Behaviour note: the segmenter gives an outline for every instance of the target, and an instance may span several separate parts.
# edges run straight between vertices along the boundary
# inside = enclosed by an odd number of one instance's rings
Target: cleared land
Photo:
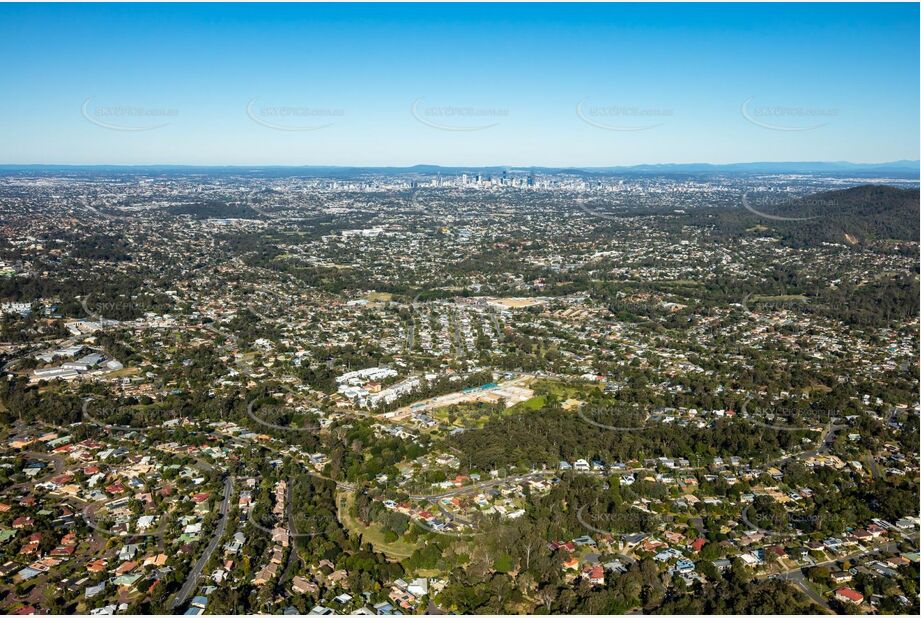
[[[416,544],[405,541],[401,539],[393,542],[386,541],[384,531],[380,526],[373,524],[366,526],[351,515],[350,512],[354,504],[354,492],[344,492],[337,495],[337,515],[341,523],[352,532],[360,535],[373,546],[375,550],[385,554],[390,560],[399,560],[411,556],[417,548]]]

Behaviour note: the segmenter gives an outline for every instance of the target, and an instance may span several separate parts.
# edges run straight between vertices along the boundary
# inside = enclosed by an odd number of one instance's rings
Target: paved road
[[[436,505],[439,510],[444,516],[446,520],[453,522],[457,522],[467,526],[472,526],[473,524],[470,520],[455,514],[447,509],[441,502],[437,502]]]
[[[466,351],[463,343],[463,339],[461,331],[460,321],[456,311],[452,315],[450,321],[454,336],[455,348],[455,354],[457,358],[464,358],[466,355]]]
[[[835,613],[830,607],[827,602],[812,586],[805,577],[801,570],[797,570],[781,578],[790,582],[802,592],[814,603],[831,613]]]
[[[496,336],[498,341],[504,341],[504,332],[498,320],[496,313],[491,311],[489,312],[494,328],[496,332]]]
[[[836,613],[828,604],[824,597],[818,593],[803,573],[803,566],[780,573],[758,575],[756,579],[764,579],[768,578],[779,579],[789,582],[803,593],[815,604],[832,614]],[[856,552],[821,562],[817,562],[814,566],[826,566],[851,559],[878,553],[883,550],[890,552],[894,552],[899,549],[897,543],[887,543],[877,547]]]
[[[14,489],[31,488],[38,484],[46,482],[58,475],[68,470],[63,457],[63,456],[54,454],[30,451],[26,451],[22,453],[26,458],[52,462],[54,470],[38,478],[32,478],[26,481],[10,486],[10,489]]]
[[[875,457],[872,453],[866,454],[865,461],[866,463],[872,478],[875,479],[882,479],[885,477],[881,472]]]
[[[804,593],[808,598],[821,607],[833,613],[826,600],[814,590],[802,570],[804,566],[779,573],[758,575],[755,579],[766,579],[771,578],[784,580],[790,582]],[[843,561],[877,553],[881,551],[894,552],[899,548],[896,543],[890,542],[876,547],[855,552],[812,565],[816,567],[827,566]]]
[[[412,495],[408,497],[414,500],[439,500],[446,497],[450,497],[476,491],[510,482],[525,480],[531,478],[557,474],[556,470],[544,470],[511,477],[507,477],[466,486],[438,494],[428,495]]]
[[[357,485],[342,481],[337,481],[318,472],[316,472],[309,462],[294,456],[286,450],[280,449],[266,442],[256,443],[236,438],[235,437],[234,442],[248,446],[257,446],[271,451],[279,455],[286,456],[290,456],[296,461],[302,465],[306,474],[334,483],[340,489],[347,491],[356,491],[358,487]]]
[[[289,581],[300,562],[300,559],[295,542],[297,533],[294,527],[294,518],[292,494],[292,483],[290,478],[287,483],[286,494],[286,526],[289,536],[289,551],[285,569],[276,582],[276,592],[283,595],[283,585]]]
[[[229,476],[225,478],[223,498],[220,507],[221,518],[218,523],[214,533],[205,550],[194,565],[182,587],[172,603],[172,609],[176,609],[184,604],[192,594],[196,588],[203,569],[210,559],[218,544],[223,536],[227,526],[229,501],[233,492],[233,479]]]
[[[408,329],[406,346],[406,350],[408,353],[413,351],[415,340],[415,319],[411,314],[410,319],[410,324]]]
[[[774,467],[795,459],[803,459],[820,454],[825,453],[834,441],[836,433],[840,430],[846,427],[846,425],[836,425],[830,422],[823,430],[823,437],[818,447],[805,451],[786,455],[764,464],[762,468]]]
[[[806,582],[803,568],[809,568],[827,566],[840,562],[874,554],[884,551],[890,553],[894,553],[898,551],[898,543],[890,542],[869,549],[865,549],[841,556],[813,564],[807,567],[798,567],[777,573],[763,573],[755,577],[755,579],[781,579],[795,582],[797,581]],[[820,605],[828,607],[820,596],[819,601]],[[808,596],[813,597],[815,590]]]
[[[31,451],[27,451],[23,453],[30,458],[43,460],[52,462],[54,467],[55,474],[59,474],[65,471],[66,465],[63,456],[55,454],[45,453]]]
[[[83,207],[94,215],[101,219],[111,221],[117,218],[116,217],[100,211],[93,206],[89,204],[88,200],[84,200],[82,204]]]

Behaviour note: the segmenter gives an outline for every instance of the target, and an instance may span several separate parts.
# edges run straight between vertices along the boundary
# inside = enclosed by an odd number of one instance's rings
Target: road
[[[763,468],[774,467],[795,459],[804,459],[826,452],[834,441],[836,433],[847,425],[836,425],[831,422],[823,430],[823,436],[818,447],[805,451],[786,455],[764,464]]]
[[[466,526],[472,526],[473,524],[470,520],[454,514],[445,507],[441,502],[437,502],[436,505],[439,510],[445,518],[447,520],[451,522],[457,522]]]
[[[879,467],[875,457],[872,453],[866,454],[865,460],[868,470],[870,473],[872,478],[877,479],[883,479],[884,477]]]
[[[295,541],[298,535],[294,527],[294,519],[292,493],[292,481],[289,479],[287,483],[286,494],[286,511],[285,515],[287,531],[289,536],[289,551],[285,569],[276,582],[276,593],[283,594],[283,586],[293,577],[294,571],[298,568],[300,561]]]
[[[898,544],[894,542],[888,542],[872,548],[864,549],[811,565],[807,568],[826,566],[864,556],[878,553],[882,551],[893,553],[897,552],[898,548]],[[805,567],[797,567],[780,573],[773,574],[769,573],[763,574],[757,577],[759,579],[774,577],[782,577],[792,573],[799,572]]]
[[[185,604],[196,588],[203,569],[207,564],[224,534],[228,521],[229,502],[233,491],[233,479],[229,476],[225,478],[223,497],[220,507],[221,518],[218,523],[212,537],[204,551],[194,565],[182,587],[174,599],[171,608],[175,609]]]
[[[282,456],[289,456],[302,465],[306,474],[318,478],[334,483],[338,489],[349,492],[358,490],[358,485],[342,481],[337,481],[320,473],[315,471],[309,462],[293,455],[286,450],[280,449],[266,442],[255,443],[237,438],[232,439],[233,442],[247,446],[255,446],[266,449]]]
[[[528,479],[530,478],[557,474],[557,470],[544,470],[511,477],[507,477],[465,486],[439,494],[427,495],[412,495],[408,497],[413,500],[428,500],[432,501],[476,491],[510,482],[515,482]]]
[[[833,614],[836,613],[830,607],[827,602],[812,586],[805,577],[801,570],[797,570],[781,578],[791,583],[807,596],[812,602]]]
[[[460,321],[456,311],[451,316],[451,327],[453,331],[455,346],[455,352],[456,358],[461,359],[465,358],[466,352],[464,345],[462,333],[461,332]]]
[[[55,474],[59,474],[65,471],[66,465],[63,456],[55,454],[44,453],[31,451],[25,451],[23,454],[30,458],[43,460],[52,462],[54,467]]]
[[[490,316],[496,333],[497,341],[504,341],[504,332],[500,324],[497,316],[495,312],[490,312]]]
[[[778,579],[790,582],[805,594],[812,601],[829,612],[834,613],[824,598],[815,591],[802,571],[802,566],[779,573],[758,575],[755,579]],[[873,548],[865,549],[812,565],[812,567],[828,566],[840,562],[877,553],[881,551],[896,552],[898,548],[897,543],[889,542]]]
[[[415,319],[411,314],[410,318],[410,322],[407,334],[406,349],[407,353],[411,353],[414,348],[415,340],[415,331],[416,327],[415,323]]]
[[[412,495],[408,498],[415,500],[434,500],[463,494],[513,481],[525,480],[534,477],[560,474],[556,469],[548,469],[474,484],[437,494],[427,495]],[[834,439],[835,433],[845,426],[829,424],[825,429],[825,435],[821,445],[808,451],[794,453],[764,464],[764,469],[791,459],[806,458],[826,451]],[[648,471],[652,468],[642,467],[616,471],[617,474],[629,474],[641,471]],[[692,466],[685,468],[672,468],[673,472],[695,471],[706,468],[706,466]]]
[[[30,451],[26,451],[22,453],[27,459],[33,459],[51,462],[53,465],[53,471],[42,476],[42,478],[33,478],[28,480],[11,486],[10,489],[16,489],[31,488],[38,484],[46,482],[58,475],[64,473],[68,469],[65,463],[63,456],[54,454]]]

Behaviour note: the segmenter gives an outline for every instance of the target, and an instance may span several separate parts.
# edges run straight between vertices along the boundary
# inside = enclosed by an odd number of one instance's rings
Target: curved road
[[[492,480],[465,486],[442,493],[430,495],[410,495],[409,498],[413,500],[425,500],[436,501],[446,497],[450,497],[471,492],[503,484],[503,483],[524,480],[529,478],[557,474],[557,470],[542,470],[521,475]]]
[[[827,600],[812,587],[802,570],[807,567],[799,567],[778,573],[767,573],[756,576],[756,579],[777,579],[789,581],[801,591],[813,602],[824,609],[832,613]],[[854,552],[811,565],[811,567],[827,566],[856,558],[879,553],[880,551],[893,552],[898,550],[898,543],[890,542],[878,546]]]
[[[820,445],[812,449],[805,451],[786,455],[765,463],[761,468],[780,465],[790,460],[799,459],[803,459],[827,452],[834,441],[837,432],[846,427],[846,425],[837,425],[830,421],[823,431],[824,434],[821,438]]]
[[[228,520],[228,508],[230,499],[233,492],[233,477],[225,477],[223,499],[220,506],[221,518],[210,541],[205,550],[194,565],[187,578],[171,605],[171,609],[176,609],[185,603],[195,590],[203,569],[208,562],[225,532]]]

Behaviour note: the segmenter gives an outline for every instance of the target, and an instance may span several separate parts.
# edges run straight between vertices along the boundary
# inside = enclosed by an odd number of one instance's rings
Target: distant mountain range
[[[601,172],[701,173],[712,172],[773,173],[838,173],[861,172],[911,172],[918,174],[921,161],[900,160],[891,162],[877,163],[853,163],[845,161],[829,162],[760,162],[725,164],[694,163],[690,164],[650,164],[624,167],[586,168],[586,171]]]
[[[0,166],[0,173],[46,172],[97,173],[184,173],[260,175],[280,176],[285,175],[319,177],[352,177],[376,174],[394,175],[410,174],[500,174],[505,171],[516,173],[571,174],[584,176],[622,174],[649,174],[654,175],[687,174],[844,174],[864,175],[885,173],[918,178],[921,174],[921,163],[917,160],[901,160],[881,163],[821,162],[757,162],[724,164],[696,163],[645,164],[630,166],[589,167],[487,166],[443,166],[422,164],[408,167],[290,166],[198,166],[176,165],[37,165],[8,164]]]

